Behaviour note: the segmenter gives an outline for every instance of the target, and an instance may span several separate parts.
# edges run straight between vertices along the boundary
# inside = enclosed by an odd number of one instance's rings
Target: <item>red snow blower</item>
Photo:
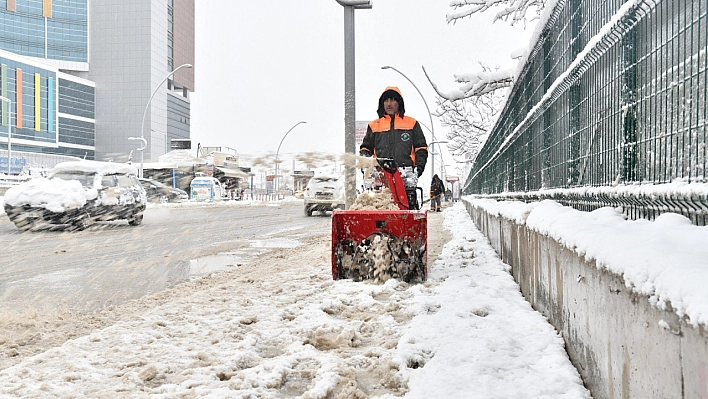
[[[427,212],[418,210],[418,189],[422,200],[422,189],[417,188],[417,175],[409,186],[405,185],[400,171],[392,160],[378,159],[377,173],[384,175],[383,184],[388,187],[399,210],[334,210],[332,216],[332,274],[334,279],[373,280],[381,283],[393,277],[411,283],[424,282],[427,277]]]

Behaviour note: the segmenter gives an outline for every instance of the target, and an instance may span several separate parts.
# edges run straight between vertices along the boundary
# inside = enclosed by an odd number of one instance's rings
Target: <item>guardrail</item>
[[[626,1],[608,0],[559,0],[518,78],[502,113],[475,162],[462,191],[467,194],[529,193],[552,189],[568,189],[625,185],[657,185],[680,181],[690,184],[707,182],[708,158],[708,4],[703,0]],[[706,224],[705,217],[699,215],[708,205],[704,194],[695,198],[664,198],[659,202],[647,197],[626,197],[621,202],[637,216],[642,217],[669,209],[686,209],[682,214],[695,214],[694,223]],[[596,195],[577,198],[570,195],[557,198],[572,206],[599,207],[613,202]]]
[[[693,224],[703,226],[708,225],[708,184],[695,183],[691,184],[679,183],[660,185],[636,185],[612,187],[582,187],[571,189],[554,189],[529,192],[512,192],[486,195],[482,197],[505,201],[513,201],[532,202],[546,200],[552,200],[564,205],[583,211],[591,211],[603,207],[621,208],[622,212],[630,219],[644,219],[653,220],[661,214],[669,212],[683,215],[690,219]]]

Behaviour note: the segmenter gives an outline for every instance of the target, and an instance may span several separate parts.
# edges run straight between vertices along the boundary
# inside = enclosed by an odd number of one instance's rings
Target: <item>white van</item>
[[[335,209],[344,209],[345,204],[343,183],[343,179],[338,176],[319,175],[312,178],[308,183],[303,193],[304,207],[305,215],[312,216],[313,212],[323,212],[332,211]]]

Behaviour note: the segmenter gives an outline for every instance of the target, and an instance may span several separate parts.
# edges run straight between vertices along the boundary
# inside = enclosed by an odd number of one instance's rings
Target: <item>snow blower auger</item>
[[[422,189],[417,188],[417,175],[410,186],[406,187],[400,171],[392,160],[378,159],[377,172],[385,176],[382,180],[392,193],[394,202],[400,210],[335,210],[332,215],[332,271],[333,279],[373,280],[378,283],[394,278],[410,283],[424,282],[427,277],[427,212],[418,210],[417,190],[422,194]]]

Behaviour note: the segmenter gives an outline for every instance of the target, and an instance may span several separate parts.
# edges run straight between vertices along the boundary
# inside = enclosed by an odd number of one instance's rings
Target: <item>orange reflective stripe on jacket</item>
[[[383,117],[369,123],[372,133],[377,133],[389,131],[391,130],[391,125],[390,118]],[[416,123],[416,119],[406,116],[402,117],[396,116],[394,123],[394,128],[397,130],[412,130]]]
[[[367,132],[360,146],[360,150],[365,150],[375,157],[388,158],[394,159],[399,167],[415,166],[419,165],[424,167],[427,160],[427,145],[422,131],[418,122],[412,117],[396,115],[392,118],[389,114],[368,123]]]

